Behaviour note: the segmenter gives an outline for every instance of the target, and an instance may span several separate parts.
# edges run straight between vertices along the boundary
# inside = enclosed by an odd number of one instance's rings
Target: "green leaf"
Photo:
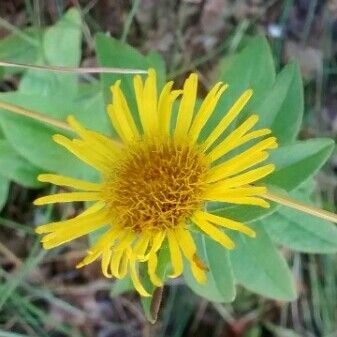
[[[81,56],[81,33],[82,29],[81,14],[78,9],[72,8],[66,12],[60,20],[53,26],[47,29],[44,36],[44,51],[46,56],[46,60],[51,64],[57,64],[69,67],[73,67],[78,66]]]
[[[48,28],[43,35],[42,44],[42,50],[36,63],[48,65],[74,67],[78,67],[81,56],[81,38],[82,34],[81,17],[79,11],[73,8],[68,11],[64,15],[55,25]],[[29,70],[22,79],[20,83],[19,90],[25,93],[44,95],[61,95],[73,96],[77,93],[78,85],[77,74],[64,74],[33,70]]]
[[[47,124],[35,121],[29,118],[14,115],[3,110],[0,115],[0,122],[4,130],[7,139],[17,152],[35,166],[40,167],[44,170],[61,174],[85,178],[92,180],[97,178],[97,173],[86,164],[83,163],[67,151],[52,140],[52,136],[57,133],[68,135],[70,133],[66,131],[52,127]],[[82,124],[93,130],[101,132],[109,136],[112,134],[112,127],[106,112],[102,94],[96,84],[80,87],[79,94],[74,98],[66,96],[40,96],[24,94],[19,92],[4,93],[0,95],[1,100],[62,120],[71,114],[75,115]]]
[[[156,52],[150,51],[148,55],[146,55],[146,59],[149,65],[149,67],[156,69],[157,74],[158,88],[160,88],[165,85],[166,79],[166,66],[165,62],[163,58],[160,54]]]
[[[15,33],[11,34],[0,40],[0,60],[9,62],[30,64],[35,62],[37,58],[39,47],[39,36],[43,33],[35,27],[31,27],[21,31],[21,33]],[[0,68],[5,69],[4,74],[9,75],[15,73],[21,72],[24,70],[17,68]]]
[[[299,67],[295,64],[291,64],[284,67],[284,69],[279,73],[273,86],[264,93],[259,100],[253,105],[251,110],[258,114],[260,118],[257,128],[271,128],[273,135],[277,137],[279,144],[290,143],[296,138],[301,124],[303,112],[303,86]]]
[[[86,93],[82,92],[76,97],[73,103],[74,105],[72,113],[82,125],[88,128],[102,133],[108,136],[112,136],[113,134],[112,124],[106,111],[106,105],[105,105],[102,92],[95,90],[95,91]]]
[[[157,72],[158,84],[159,90],[164,84],[166,75],[165,74],[165,66],[161,57],[156,53],[151,53],[147,56],[142,55],[139,51],[126,44],[121,43],[119,40],[109,37],[101,33],[96,35],[96,50],[98,62],[101,66],[110,67],[126,68],[141,69],[146,70],[151,67],[155,68]],[[134,118],[139,127],[140,124],[133,86],[133,75],[129,74],[102,74],[101,78],[104,96],[106,104],[111,103],[111,95],[110,88],[117,80],[121,80],[121,87],[125,95]]]
[[[84,179],[94,180],[96,176],[95,171],[53,141],[52,136],[57,133],[67,133],[62,130],[57,129],[26,117],[16,115],[9,113],[4,110],[0,114],[0,122],[6,138],[13,148],[24,158],[35,166],[47,171],[71,176]],[[78,110],[65,99],[61,101],[55,98],[42,96],[38,98],[35,96],[25,95],[17,93],[9,93],[0,95],[2,100],[22,106],[32,110],[53,116],[62,115],[60,116],[68,115],[72,112]],[[84,109],[81,113],[85,113]]]
[[[34,166],[19,155],[15,151],[13,147],[5,140],[0,140],[0,173],[8,179],[13,181],[26,187],[33,187],[31,188],[41,187],[41,183],[38,182],[36,178],[39,173],[41,173],[40,169]]]
[[[273,241],[297,251],[309,253],[337,253],[337,230],[336,225],[321,219],[287,207],[282,207],[276,212],[262,221],[265,229],[271,237]],[[289,194],[291,197],[297,200],[303,201],[310,206],[311,202],[309,197],[312,193],[308,191],[297,190]]]
[[[194,236],[197,246],[198,255],[210,270],[207,273],[207,284],[199,284],[194,278],[189,266],[186,265],[184,269],[184,275],[187,285],[197,294],[209,300],[214,302],[227,303],[233,301],[235,297],[235,290],[232,267],[229,258],[228,250],[211,239],[200,233],[196,233]]]
[[[268,162],[276,164],[276,170],[270,175],[263,179],[263,183],[277,186],[287,191],[292,190],[307,180],[319,170],[329,157],[334,147],[334,142],[330,139],[311,139],[313,140],[299,141],[293,144],[283,146],[275,150],[272,151]]]
[[[165,306],[163,309],[163,313],[162,318],[160,322],[161,326],[160,334],[155,335],[161,337],[181,337],[186,336],[185,332],[190,328],[191,322],[195,316],[195,312],[196,308],[200,303],[198,297],[194,295],[192,291],[185,286],[181,286],[180,285],[169,287],[169,288],[165,297]]]
[[[233,104],[246,89],[251,88],[254,90],[254,94],[249,103],[242,113],[240,117],[236,122],[237,124],[246,114],[251,112],[251,107],[253,103],[260,100],[268,89],[272,86],[275,80],[275,68],[271,51],[267,41],[263,36],[259,36],[252,39],[242,51],[236,55],[231,57],[230,67],[224,67],[224,71],[219,75],[219,80],[228,83],[229,87],[220,100],[212,116],[201,133],[200,140],[204,139],[215,127]]]
[[[134,291],[134,286],[133,286],[131,278],[128,276],[127,276],[122,279],[117,279],[113,284],[110,294],[111,297],[114,298],[119,296],[125,293],[132,291]]]
[[[275,247],[269,236],[265,231],[263,226],[259,221],[250,226],[256,231],[257,237],[253,239],[240,234],[233,235],[233,239],[236,244],[235,249],[230,252],[230,257],[237,282],[246,288],[267,297],[280,300],[293,301],[296,297],[296,293],[291,273],[284,258]]]
[[[264,220],[263,221],[264,227],[274,241],[290,248],[293,250],[308,253],[337,253],[337,229],[335,225],[331,223],[295,210],[285,208],[281,208],[280,210]]]
[[[256,96],[258,96],[266,91],[272,85],[275,80],[275,67],[271,50],[268,42],[265,37],[261,35],[253,38],[248,42],[246,47],[242,51],[232,58],[230,67],[224,68],[224,72],[220,74],[219,80],[229,84],[230,87],[225,95],[232,97],[239,96],[246,88],[252,88]]]
[[[7,196],[8,197],[10,183],[8,179],[1,175],[0,176],[0,210],[3,208],[7,200]]]

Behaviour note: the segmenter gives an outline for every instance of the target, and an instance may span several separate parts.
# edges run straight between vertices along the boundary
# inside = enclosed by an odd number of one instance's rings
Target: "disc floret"
[[[102,192],[102,196],[106,201],[107,206],[113,216],[121,226],[129,228],[139,233],[145,230],[150,230],[154,232],[172,229],[186,222],[193,212],[201,207],[203,202],[202,197],[205,185],[205,180],[208,166],[204,155],[194,146],[190,145],[187,141],[178,143],[168,139],[159,141],[148,140],[134,143],[128,146],[126,150],[122,151],[120,160],[116,161],[116,165],[105,176]]]

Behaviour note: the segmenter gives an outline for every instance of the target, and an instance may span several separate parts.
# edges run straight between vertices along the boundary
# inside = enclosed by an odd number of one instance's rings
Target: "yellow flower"
[[[77,189],[81,192],[60,193],[39,198],[35,202],[36,206],[59,202],[96,201],[91,207],[73,219],[41,225],[35,231],[45,235],[42,239],[44,249],[50,249],[107,226],[106,232],[89,248],[88,254],[77,266],[82,267],[101,257],[102,273],[107,277],[123,278],[129,273],[136,289],[143,296],[150,296],[140,280],[138,270],[141,263],[145,265],[150,279],[155,286],[161,286],[163,281],[157,275],[158,254],[163,244],[169,248],[172,267],[170,277],[179,277],[183,271],[183,256],[187,259],[196,280],[201,283],[206,281],[207,267],[198,257],[196,246],[191,233],[192,229],[196,228],[228,249],[234,249],[234,243],[227,234],[227,230],[235,230],[255,238],[254,231],[242,223],[209,213],[206,207],[207,202],[219,202],[246,205],[270,206],[263,198],[266,188],[254,183],[274,171],[274,164],[255,167],[268,158],[267,150],[277,148],[276,137],[263,137],[271,133],[269,129],[252,130],[258,120],[258,115],[251,115],[225,137],[224,133],[246,105],[252,95],[252,90],[248,89],[242,94],[209,135],[204,133],[202,142],[200,135],[213,112],[219,99],[227,88],[226,84],[218,83],[213,87],[195,113],[198,80],[196,74],[192,73],[185,82],[182,90],[172,90],[173,82],[168,82],[157,97],[156,72],[151,68],[144,83],[139,75],[134,77],[134,88],[140,122],[135,122],[118,80],[111,88],[113,99],[107,110],[112,123],[120,138],[120,142],[83,127],[72,116],[68,118],[68,122],[80,139],[70,139],[62,135],[55,135],[54,140],[80,159],[101,173],[101,183],[94,183],[52,174],[43,174],[38,177],[40,181]],[[181,96],[177,117],[173,117],[173,103]],[[230,155],[233,150],[248,143],[249,147]],[[258,142],[250,143],[258,138]]]

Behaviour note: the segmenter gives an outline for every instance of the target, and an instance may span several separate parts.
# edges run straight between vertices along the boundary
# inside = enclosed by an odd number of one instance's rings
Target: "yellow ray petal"
[[[248,133],[242,137],[240,139],[237,146],[243,145],[243,144],[260,137],[262,137],[271,133],[271,130],[266,128],[262,129],[258,129]]]
[[[158,133],[158,114],[157,110],[158,106],[157,100],[158,100],[157,88],[157,84],[156,73],[154,69],[150,68],[148,71],[148,76],[144,84],[143,99],[144,109],[149,117],[150,121],[149,126],[149,131],[152,133]]]
[[[100,210],[102,211],[96,213],[90,214],[86,216],[80,216],[67,220],[60,221],[56,222],[52,222],[47,224],[38,226],[35,230],[36,234],[43,234],[75,227],[80,227],[84,225],[86,224],[84,223],[89,223],[97,221],[107,220],[109,218],[107,212],[103,210]]]
[[[150,254],[156,253],[161,247],[164,239],[165,239],[166,233],[164,232],[157,232],[153,238]]]
[[[256,235],[254,231],[252,229],[245,225],[239,222],[226,218],[219,216],[206,212],[198,211],[195,215],[199,220],[199,218],[213,223],[220,226],[233,230],[241,232],[249,236],[254,238]]]
[[[210,162],[215,161],[223,156],[227,153],[235,148],[240,146],[254,139],[265,136],[271,133],[271,130],[267,129],[261,129],[259,130],[255,130],[235,139],[232,138],[229,142],[225,144],[221,143],[222,147],[220,145],[215,148],[218,150],[213,153],[209,153],[208,157]],[[260,151],[262,147],[267,148],[273,149],[277,148],[277,142],[275,137],[270,137],[264,140],[271,144],[266,147],[263,140],[256,144],[257,148],[256,149],[254,145],[250,148],[241,154],[236,156],[236,163],[238,162],[237,158],[246,158],[252,152],[256,152]],[[233,160],[234,162],[234,157]]]
[[[80,144],[82,143],[76,143],[72,141],[66,137],[58,134],[53,136],[53,140],[60,145],[64,147],[70,152],[83,161],[96,169],[100,171],[104,171],[107,167],[106,162],[105,164],[102,158],[89,152],[88,148],[85,150]]]
[[[102,155],[107,156],[111,156],[111,155],[119,152],[121,145],[114,141],[112,139],[94,131],[86,129],[76,120],[74,116],[70,116],[66,119],[75,132],[79,135],[86,141],[94,146],[96,151],[99,151]]]
[[[138,259],[142,262],[144,262],[148,260],[151,254],[155,254],[161,247],[166,235],[166,233],[162,231],[155,234],[152,234],[151,237],[152,240],[148,243],[148,253],[145,254],[145,251],[143,256],[138,256]]]
[[[125,144],[139,137],[139,133],[134,121],[130,110],[128,106],[125,98],[120,88],[121,81],[119,79],[111,88],[113,99],[113,104],[108,105],[108,113],[112,124],[117,132]]]
[[[120,117],[123,118],[123,117],[119,110],[118,112],[113,104],[108,104],[107,107],[107,112],[109,116],[111,124],[124,144],[127,144],[132,138],[132,134],[127,124],[124,123],[124,124],[120,122]]]
[[[123,278],[124,273],[126,273],[127,269],[127,264],[128,260],[126,258],[127,253],[127,249],[123,250],[114,251],[113,256],[110,263],[110,268],[113,275],[115,277],[119,279]]]
[[[226,184],[221,185],[219,184],[215,189],[211,189],[204,194],[204,200],[210,201],[223,202],[238,204],[243,204],[260,206],[266,208],[270,207],[269,203],[263,199],[254,197],[257,195],[264,195],[267,191],[267,187],[253,187],[241,188],[227,189]]]
[[[114,250],[115,251],[121,250],[125,250],[126,248],[130,246],[131,248],[132,243],[135,239],[135,234],[131,231],[127,231],[124,237],[122,238],[121,239],[119,243],[115,245]]]
[[[196,253],[197,252],[195,243],[189,231],[183,228],[178,227],[175,231],[174,233],[180,247],[185,257],[191,261],[193,261],[193,258]]]
[[[236,175],[264,161],[269,157],[269,153],[265,151],[255,151],[252,147],[252,149],[245,151],[234,157],[225,161],[224,162],[213,167],[209,170],[206,181],[209,183],[235,175]],[[209,187],[213,189],[217,184],[213,185],[213,184]],[[221,182],[219,184],[223,185]]]
[[[101,227],[106,223],[102,222],[94,222],[96,223],[85,224],[84,223],[82,228],[76,227],[75,226],[68,229],[58,230],[60,231],[50,233],[44,236],[41,240],[42,243],[47,245],[51,245],[54,247],[73,240],[89,233]]]
[[[112,253],[111,249],[109,248],[108,248],[103,251],[102,258],[101,266],[102,272],[105,277],[110,278],[112,277],[112,275],[109,271],[110,264]]]
[[[144,87],[142,77],[139,75],[137,75],[133,77],[134,90],[135,92],[136,100],[139,113],[140,115],[141,113],[139,110],[143,109],[143,93]],[[142,121],[142,117],[140,116],[141,121]],[[144,126],[143,127],[144,129]]]
[[[255,187],[257,186],[250,186],[241,188],[227,189],[227,188],[226,184],[222,184],[221,183],[214,185],[217,187],[210,187],[205,193],[205,199],[210,200],[207,198],[212,198],[213,201],[218,195],[225,196],[233,197],[250,196],[262,195],[266,193],[267,192],[267,188],[263,186]]]
[[[192,216],[192,220],[203,232],[207,234],[210,238],[219,243],[226,248],[232,250],[235,246],[235,245],[233,241],[225,234],[209,222],[204,219],[204,218],[196,216]]]
[[[189,132],[189,136],[193,142],[196,142],[201,131],[204,126],[212,114],[220,98],[225,91],[228,87],[227,83],[223,85],[221,81],[212,88],[203,101],[194,119]]]
[[[133,133],[130,127],[126,121],[126,117],[124,116],[122,111],[118,110],[117,109],[116,105],[111,105],[111,104],[107,106],[107,108],[108,114],[110,118],[112,124],[122,141],[126,144],[132,142],[136,137],[135,133]]]
[[[134,78],[134,86],[138,110],[143,129],[145,135],[152,135],[158,131],[158,124],[157,101],[156,76],[156,74],[153,69],[149,69],[147,78],[144,85],[140,76],[137,74]]]
[[[111,164],[114,160],[114,156],[110,156],[112,155],[107,152],[102,153],[97,150],[97,148],[90,143],[86,141],[78,139],[73,139],[72,142],[72,146],[77,150],[79,154],[91,160],[100,164],[101,170],[99,171],[109,171]]]
[[[232,158],[226,161],[221,164],[223,169],[230,166],[234,167],[240,167],[242,162],[247,162],[252,159],[258,154],[265,150],[270,149],[274,149],[278,147],[277,141],[275,137],[268,137],[267,139],[261,140],[256,144]],[[233,149],[232,145],[239,146],[243,144],[241,137],[233,142],[228,146],[225,145],[220,154],[209,158],[210,161],[214,161],[221,157],[227,152],[232,149]]]
[[[149,246],[150,240],[152,236],[150,233],[142,233],[141,237],[139,238],[137,242],[134,246],[133,250],[133,254],[138,258],[136,259],[144,259],[146,254],[146,252]]]
[[[266,151],[265,153],[264,150],[269,149],[273,149],[277,147],[276,137],[270,137],[266,139],[261,141],[245,151],[226,161],[210,169],[207,180],[207,182],[211,182],[228,177],[234,174],[237,174],[267,159],[269,155]]]
[[[205,150],[209,148],[209,146],[213,144],[215,140],[219,139],[218,138],[227,128],[238,115],[242,110],[248,102],[254,92],[250,89],[249,89],[245,91],[233,105],[217,126],[211,133],[205,141],[203,145],[205,149]]]
[[[106,146],[110,149],[109,150],[110,155],[120,151],[122,148],[123,150],[123,145],[122,143],[100,133],[94,131],[88,130],[87,131],[88,135],[92,138],[94,138],[96,142]]]
[[[169,81],[164,87],[160,95],[158,106],[158,114],[159,126],[159,130],[162,135],[170,135],[170,129],[172,112],[172,108],[175,101],[182,93],[182,90],[177,90],[171,91],[172,86],[174,81]]]
[[[59,175],[51,174],[41,174],[36,178],[41,182],[45,182],[60,186],[65,186],[70,187],[81,190],[92,191],[98,191],[101,189],[101,185],[99,184],[89,182],[69,177]]]
[[[219,194],[215,197],[214,195],[208,198],[206,198],[206,200],[211,201],[215,201],[229,203],[235,204],[248,205],[259,206],[265,208],[269,208],[270,204],[261,198],[245,196],[239,197],[228,196]]]
[[[78,218],[76,223],[71,222],[72,225],[58,230],[50,233],[43,237],[41,241],[45,249],[49,249],[60,245],[78,238],[91,232],[96,230],[106,224],[108,220],[106,214],[102,213],[103,214],[96,214],[96,215]],[[68,225],[71,220],[63,221],[63,224],[68,222]],[[60,227],[60,222],[56,224]],[[51,225],[56,225],[52,223]]]
[[[76,265],[77,270],[78,269],[90,264],[99,258],[101,254],[101,252],[99,252],[95,254],[89,254]]]
[[[99,257],[105,249],[110,248],[113,244],[113,243],[120,235],[121,231],[116,229],[117,228],[112,228],[106,232],[90,247],[88,251],[88,255],[81,261],[77,264],[76,268],[80,268],[91,263]]]
[[[265,177],[271,173],[275,170],[275,165],[273,164],[269,164],[260,167],[238,175],[231,178],[229,178],[221,180],[222,183],[226,185],[228,189],[230,188],[244,186],[259,180]]]
[[[177,241],[174,235],[171,231],[168,231],[167,235],[169,244],[170,254],[173,269],[173,273],[168,277],[174,278],[179,277],[183,272],[183,262],[179,246]]]
[[[145,297],[149,297],[151,296],[144,288],[139,279],[138,274],[136,263],[136,261],[134,257],[131,257],[130,262],[130,275],[134,286],[137,291],[141,296]]]
[[[124,233],[123,229],[116,227],[112,227],[114,228],[111,228],[106,232],[89,248],[88,253],[91,254],[95,254],[98,252],[102,252],[106,249],[112,247],[115,241],[121,237]]]
[[[200,283],[205,283],[207,279],[205,273],[205,269],[202,262],[197,256],[197,252],[195,244],[193,239],[189,231],[183,228],[179,228],[175,232],[175,236],[184,255],[189,261],[191,267],[192,273],[196,280]]]
[[[160,133],[164,135],[168,135],[170,131],[171,115],[172,110],[172,106],[170,106],[169,107],[171,90],[173,85],[173,81],[170,81],[165,84],[163,89],[160,94],[159,98],[158,107],[158,120]]]
[[[92,214],[97,212],[105,207],[105,202],[103,201],[98,201],[89,207],[77,217],[82,217],[87,215]]]
[[[193,115],[196,99],[198,82],[198,78],[196,73],[192,73],[185,82],[183,89],[183,94],[178,111],[177,120],[175,128],[174,133],[175,138],[178,139],[185,138],[190,127]]]
[[[110,139],[106,137],[109,140],[102,142],[101,138],[104,136],[93,131],[89,131],[80,125],[73,116],[70,116],[66,119],[71,126],[83,139],[73,139],[72,144],[76,143],[78,148],[82,148],[82,153],[84,146],[85,151],[88,155],[88,157],[93,159],[97,158],[98,161],[103,162],[110,162],[112,156],[116,156],[120,151],[120,146],[113,145],[113,143]]]
[[[115,104],[115,97],[116,99],[116,107],[118,112],[119,108],[122,112],[123,110],[123,115],[125,116],[127,123],[131,130],[134,134],[136,138],[139,137],[139,133],[138,128],[137,128],[133,117],[131,111],[129,107],[126,99],[121,89],[120,88],[120,81],[117,81],[115,86],[111,88],[113,96],[113,100]]]
[[[129,259],[131,255],[131,250],[128,248],[127,248],[122,256],[119,267],[119,276],[121,279],[125,277],[127,273],[128,269]]]
[[[68,193],[60,193],[52,195],[41,197],[35,200],[34,203],[36,205],[42,205],[56,203],[70,202],[81,201],[95,201],[100,199],[100,193],[96,192],[70,192]]]
[[[238,146],[240,143],[242,136],[248,131],[255,126],[258,121],[259,117],[256,115],[251,115],[249,118],[233,131],[222,141],[213,149],[208,153],[206,157],[207,157],[209,161],[215,161]]]
[[[246,156],[248,157],[241,156],[240,158],[238,156],[212,168],[208,171],[207,182],[210,183],[224,179],[240,173],[264,161],[269,157],[269,153],[262,151],[264,152],[257,153],[253,156]],[[221,180],[219,184],[223,185]],[[234,160],[237,159],[237,161]]]
[[[148,261],[148,274],[153,285],[154,285],[157,287],[162,287],[163,283],[156,273],[157,266],[158,262],[157,254],[155,253],[151,254],[150,255]]]

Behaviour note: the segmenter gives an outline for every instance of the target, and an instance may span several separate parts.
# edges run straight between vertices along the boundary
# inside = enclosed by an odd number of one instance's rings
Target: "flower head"
[[[149,296],[140,279],[138,269],[141,264],[146,266],[151,282],[156,286],[161,286],[163,281],[157,275],[158,254],[163,244],[169,248],[172,267],[171,277],[179,277],[183,271],[183,256],[187,259],[195,279],[201,283],[206,281],[208,267],[200,260],[191,232],[191,228],[196,228],[228,249],[233,249],[235,244],[228,235],[228,230],[236,230],[254,238],[254,231],[242,223],[210,213],[206,209],[207,202],[217,202],[268,207],[268,203],[262,198],[267,189],[263,186],[257,186],[256,182],[274,171],[274,164],[259,165],[268,158],[268,150],[277,147],[276,137],[269,136],[270,129],[253,130],[258,120],[258,115],[251,115],[232,131],[225,133],[229,129],[252,95],[252,90],[248,89],[242,94],[209,135],[201,135],[221,96],[227,88],[226,84],[219,83],[214,85],[194,115],[197,92],[197,75],[192,73],[185,82],[182,90],[172,90],[173,82],[168,82],[157,97],[156,71],[150,69],[145,83],[139,75],[134,77],[134,87],[140,123],[136,122],[118,81],[111,88],[113,100],[107,108],[112,124],[119,136],[119,141],[85,128],[71,116],[67,120],[79,137],[72,140],[62,135],[55,135],[54,140],[87,164],[101,172],[100,184],[52,174],[43,174],[38,177],[40,181],[73,188],[80,191],[45,196],[36,200],[34,204],[39,205],[59,202],[94,201],[93,205],[73,219],[41,225],[35,230],[40,234],[46,234],[41,240],[45,249],[53,248],[106,226],[106,230],[88,251],[88,255],[77,265],[81,267],[101,258],[102,273],[107,277],[123,278],[129,273],[136,289],[143,296]],[[173,106],[179,96],[181,97],[176,118],[173,113]]]

